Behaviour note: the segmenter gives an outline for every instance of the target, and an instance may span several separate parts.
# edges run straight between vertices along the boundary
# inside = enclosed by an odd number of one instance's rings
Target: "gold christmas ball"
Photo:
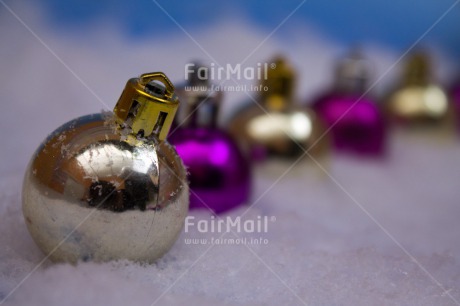
[[[284,111],[266,112],[256,105],[250,105],[236,114],[228,126],[229,133],[237,140],[244,151],[256,160],[260,158],[264,158],[268,156],[281,157],[290,157],[295,158],[307,152],[316,158],[323,156],[328,152],[330,143],[327,135],[323,135],[326,130],[323,124],[314,112],[310,110],[300,109],[292,109]]]
[[[446,124],[451,119],[451,109],[448,96],[443,88],[432,81],[430,63],[426,54],[422,53],[415,53],[410,56],[404,68],[404,73],[400,85],[395,88],[388,96],[385,104],[385,108],[390,118],[399,123],[415,126],[433,126]]]
[[[275,68],[268,71],[266,80],[262,80],[261,87],[266,90],[260,92],[256,101],[249,101],[238,111],[232,117],[228,123],[228,131],[239,143],[243,150],[255,160],[263,159],[268,156],[287,157],[297,157],[309,154],[315,158],[320,158],[326,155],[330,147],[330,141],[325,126],[313,110],[305,107],[299,108],[294,106],[293,95],[295,76],[293,69],[289,66],[283,58],[279,57],[274,60]]]
[[[186,171],[174,148],[165,139],[174,116],[178,103],[169,80],[161,73],[152,73],[129,81],[113,113],[89,115],[72,120],[56,130],[42,143],[33,156],[25,174],[23,189],[23,212],[29,232],[42,251],[53,261],[75,262],[88,260],[103,261],[122,259],[146,262],[153,262],[167,252],[177,239],[188,211],[188,187],[186,183]],[[158,80],[167,85],[162,87]]]

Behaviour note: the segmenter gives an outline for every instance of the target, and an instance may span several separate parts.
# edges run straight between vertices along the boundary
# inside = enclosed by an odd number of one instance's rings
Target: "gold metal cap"
[[[273,68],[268,70],[266,79],[262,81],[262,86],[267,88],[267,91],[263,91],[262,94],[266,104],[270,107],[273,106],[274,109],[282,109],[290,103],[293,97],[294,86],[295,80],[295,72],[282,56],[277,56],[273,62],[276,65]]]
[[[404,73],[404,83],[408,85],[419,85],[421,86],[429,84],[431,71],[429,55],[423,52],[419,51],[418,52],[411,54],[406,63]]]
[[[114,113],[117,121],[121,126],[131,129],[131,134],[140,135],[146,137],[152,134],[156,134],[159,140],[164,140],[167,136],[179,104],[179,100],[174,93],[174,86],[165,74],[160,72],[142,74],[139,78],[133,78],[128,81],[114,109]]]

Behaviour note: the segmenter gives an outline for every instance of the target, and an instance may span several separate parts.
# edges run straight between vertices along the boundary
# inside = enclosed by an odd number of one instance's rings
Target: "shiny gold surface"
[[[330,142],[327,136],[320,140],[319,139],[325,131],[325,127],[313,112],[308,110],[299,110],[293,109],[281,112],[274,112],[266,113],[256,105],[250,105],[235,115],[228,128],[231,135],[238,140],[241,147],[247,154],[252,155],[254,151],[264,150],[269,156],[294,157],[302,155],[305,150],[309,150],[309,154],[316,158],[323,156],[329,151]]]
[[[91,115],[78,118],[65,124],[52,133],[35,152],[25,174],[23,189],[23,213],[30,233],[43,252],[55,261],[73,262],[90,260],[101,261],[124,259],[153,262],[170,249],[179,234],[188,211],[189,196],[185,169],[174,148],[163,139],[168,131],[178,104],[172,85],[163,73],[151,73],[129,81],[113,113]],[[163,85],[159,86],[151,81],[160,81]]]
[[[153,140],[134,146],[122,140],[111,121],[101,115],[93,115],[79,118],[66,124],[54,132],[41,146],[33,156],[24,180],[23,193],[23,211],[29,231],[42,250],[54,260],[75,262],[79,260],[91,260],[103,261],[115,259],[130,259],[150,262],[160,257],[171,247],[180,231],[188,209],[188,189],[185,183],[186,172],[174,149],[166,142]]]
[[[398,119],[404,121],[421,122],[442,120],[446,118],[449,107],[448,97],[444,91],[438,86],[429,84],[431,85],[419,86],[407,86],[393,93],[388,102],[388,108],[391,114]]]
[[[250,101],[232,117],[228,124],[228,129],[231,135],[235,138],[246,153],[252,156],[261,151],[269,155],[275,156],[294,157],[299,156],[308,150],[310,154],[316,158],[323,156],[329,151],[330,142],[327,136],[320,140],[325,131],[324,125],[311,109],[298,109],[293,104],[295,73],[282,57],[278,57],[273,61],[276,65],[275,69],[270,69],[267,75],[267,80],[262,80],[262,84],[268,88],[267,92],[262,92],[257,99],[258,106],[255,101]]]
[[[386,100],[385,107],[386,111],[391,118],[398,122],[408,124],[415,126],[432,125],[449,125],[452,119],[448,96],[442,88],[431,81],[430,63],[427,55],[420,53],[416,53],[411,55],[406,64],[400,86],[390,94]]]
[[[156,133],[158,139],[165,140],[174,119],[175,114],[179,104],[179,101],[174,93],[174,87],[169,79],[161,72],[142,74],[139,78],[133,78],[128,81],[122,94],[114,110],[118,123],[131,129],[136,134],[143,133],[143,136],[148,136],[153,133]],[[156,82],[163,84],[164,88],[158,86]]]

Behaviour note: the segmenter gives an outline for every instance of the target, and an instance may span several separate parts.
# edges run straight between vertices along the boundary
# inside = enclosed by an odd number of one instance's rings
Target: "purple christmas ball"
[[[457,117],[460,118],[460,81],[459,84],[456,86],[454,86],[451,92],[452,101],[457,114]]]
[[[175,146],[178,153],[188,169],[191,193],[190,196],[190,209],[196,209],[200,208],[209,209],[218,214],[227,211],[244,203],[249,199],[251,183],[250,167],[248,162],[232,139],[223,131],[216,128],[208,127],[188,127],[178,129],[169,136],[169,141]]]
[[[376,156],[381,156],[385,154],[386,131],[386,124],[383,116],[374,101],[364,97],[360,99],[360,95],[349,94],[331,93],[323,96],[316,100],[313,107],[326,124],[330,130],[335,148],[340,151],[345,151],[359,155]]]

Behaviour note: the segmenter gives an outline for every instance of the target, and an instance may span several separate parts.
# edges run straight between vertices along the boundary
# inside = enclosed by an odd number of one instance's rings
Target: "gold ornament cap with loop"
[[[175,94],[173,85],[166,75],[161,72],[145,73],[137,78],[131,78],[127,83],[114,109],[116,120],[121,127],[130,129],[130,134],[138,136],[147,137],[154,134],[160,141],[165,140],[167,136],[174,119],[175,114],[179,105],[179,100]]]

